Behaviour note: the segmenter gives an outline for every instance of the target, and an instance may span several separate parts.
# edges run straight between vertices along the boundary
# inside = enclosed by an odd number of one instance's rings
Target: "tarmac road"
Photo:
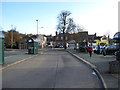
[[[53,51],[48,50],[50,51],[43,52],[42,54],[37,54],[39,55],[35,57],[18,64],[12,66],[2,71],[3,83],[3,88],[99,88],[101,87],[98,80],[95,75],[92,74],[92,71],[93,72],[91,68],[85,64],[81,62],[72,56],[68,53],[64,51],[57,51],[51,50]]]
[[[26,49],[20,49],[22,50],[18,49],[6,49],[4,52],[5,59],[6,58],[11,57],[17,55],[25,54],[27,51]]]

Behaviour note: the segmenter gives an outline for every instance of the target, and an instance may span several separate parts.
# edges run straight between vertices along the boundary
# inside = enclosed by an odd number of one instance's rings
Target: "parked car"
[[[119,52],[120,51],[115,51],[114,55],[117,56],[117,55]]]
[[[63,48],[63,47],[62,43],[60,46],[59,44],[59,48]]]
[[[120,51],[117,51],[115,52],[116,60],[119,60],[120,62]]]
[[[57,44],[53,47],[55,48],[59,48],[59,45]]]
[[[105,48],[106,54],[111,54],[115,55],[115,52],[119,50],[118,46],[115,44],[114,45],[110,45]]]
[[[51,42],[49,42],[45,45],[49,48],[52,48],[53,47],[53,43]]]

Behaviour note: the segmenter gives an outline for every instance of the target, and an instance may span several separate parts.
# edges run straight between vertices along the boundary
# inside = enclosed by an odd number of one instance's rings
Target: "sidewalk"
[[[93,54],[91,58],[88,53],[81,53],[80,51],[80,53],[73,49],[68,49],[68,51],[72,53],[73,54],[74,54],[87,61],[96,66],[98,71],[99,71],[103,78],[107,86],[107,88],[119,88],[120,86],[119,84],[118,86],[118,82],[120,85],[119,81],[120,83],[120,76],[117,75],[119,74],[110,74],[109,71],[109,62],[111,61],[115,61],[116,60],[115,56],[111,55],[104,56],[102,55]]]

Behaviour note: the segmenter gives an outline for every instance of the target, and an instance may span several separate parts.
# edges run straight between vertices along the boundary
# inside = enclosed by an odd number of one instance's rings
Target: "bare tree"
[[[63,11],[58,15],[57,19],[58,18],[57,32],[60,33],[64,34],[63,35],[63,37],[64,49],[66,49],[66,33],[72,33],[75,29],[76,26],[75,23],[74,23],[72,18],[68,18],[71,13],[72,12],[67,11]]]
[[[68,21],[68,25],[66,31],[66,33],[74,33],[76,28],[76,25],[71,17],[70,19],[69,17]]]
[[[79,33],[80,32],[85,31],[85,30],[84,26],[77,24],[79,25],[76,25],[75,33]]]

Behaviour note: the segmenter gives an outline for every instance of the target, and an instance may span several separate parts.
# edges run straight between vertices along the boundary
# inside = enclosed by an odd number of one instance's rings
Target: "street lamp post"
[[[11,49],[13,46],[13,25],[11,25]]]
[[[43,29],[43,27],[39,27],[39,29]],[[40,32],[39,31],[39,33],[40,33]]]
[[[37,36],[38,34],[38,19],[36,20],[37,24]]]

